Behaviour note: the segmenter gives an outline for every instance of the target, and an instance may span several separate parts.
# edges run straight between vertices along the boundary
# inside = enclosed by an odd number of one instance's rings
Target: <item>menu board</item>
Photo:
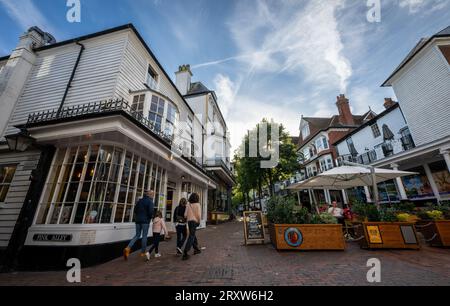
[[[251,212],[244,212],[243,217],[244,215],[244,226],[245,242],[247,245],[249,241],[260,241],[264,243],[265,239],[265,234],[263,222],[263,216],[261,211],[253,211]]]

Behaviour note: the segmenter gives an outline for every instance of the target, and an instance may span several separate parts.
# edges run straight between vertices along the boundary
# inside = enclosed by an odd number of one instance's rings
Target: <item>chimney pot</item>
[[[385,99],[384,106],[387,110],[388,109],[395,105],[398,102],[393,101],[392,98],[385,98],[384,101]]]

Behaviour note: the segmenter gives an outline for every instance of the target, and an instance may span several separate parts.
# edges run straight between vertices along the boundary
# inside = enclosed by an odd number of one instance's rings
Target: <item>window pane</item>
[[[123,214],[124,214],[125,205],[123,204],[117,204],[115,216],[114,221],[116,223],[122,223]]]
[[[61,216],[60,219],[59,224],[69,224],[70,222],[71,215],[73,210],[74,203],[69,203],[65,204],[63,209],[62,210]]]
[[[118,200],[119,203],[125,203],[126,199],[127,190],[127,186],[123,185],[121,185],[120,188]]]
[[[49,223],[52,224],[57,224],[60,212],[61,212],[61,203],[56,203],[54,206],[53,212]]]
[[[85,224],[92,224],[99,223],[99,217],[101,205],[100,203],[90,203],[88,207],[87,214],[86,212]]]
[[[65,201],[66,202],[74,202],[76,197],[79,185],[79,183],[75,182],[77,183],[73,183],[69,184],[69,186],[67,194]]]
[[[113,183],[109,183],[107,187],[106,193],[105,202],[114,202],[116,190],[116,187],[117,185]]]
[[[78,203],[77,209],[75,215],[74,224],[82,224],[85,211],[86,207],[86,203],[85,202],[83,203]]]
[[[103,208],[100,223],[104,224],[111,223],[111,219],[113,207],[114,205],[111,203],[105,203],[103,206]]]

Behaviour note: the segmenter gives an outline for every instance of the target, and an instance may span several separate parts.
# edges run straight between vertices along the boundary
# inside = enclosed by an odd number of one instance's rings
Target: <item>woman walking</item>
[[[177,245],[176,249],[177,251],[177,255],[182,255],[182,248],[187,238],[187,220],[185,216],[187,201],[185,198],[182,198],[179,203],[179,204],[175,209],[173,219],[173,221],[176,225],[177,241]]]
[[[159,244],[161,237],[161,236],[166,235],[168,236],[168,234],[165,222],[162,218],[162,214],[161,211],[158,211],[153,221],[153,241],[152,245],[149,250],[146,254],[146,257],[147,261],[150,260],[151,253],[155,250],[155,258],[161,257],[161,255],[159,252]]]
[[[184,251],[182,259],[185,260],[189,259],[190,256],[188,254],[191,248],[194,247],[194,255],[201,253],[201,251],[198,246],[198,241],[196,235],[196,230],[200,224],[201,218],[201,206],[199,202],[199,194],[193,193],[189,198],[189,203],[186,207],[185,217],[186,217],[188,223],[189,235]]]

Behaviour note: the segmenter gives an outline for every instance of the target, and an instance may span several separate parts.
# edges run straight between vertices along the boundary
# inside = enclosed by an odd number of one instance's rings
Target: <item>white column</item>
[[[404,186],[403,182],[401,178],[396,178],[396,182],[400,195],[400,199],[403,200],[407,200],[408,198]],[[391,168],[396,171],[398,171],[399,167],[397,164],[391,164]]]
[[[440,196],[439,191],[435,182],[434,178],[433,178],[431,170],[428,164],[424,164],[423,166],[431,187],[435,196],[439,203],[441,201],[441,197]]]
[[[328,204],[331,204],[331,197],[329,189],[325,189],[324,191],[325,195],[325,199]]]
[[[364,186],[364,188],[367,200],[368,203],[372,203],[373,201],[371,197],[370,192],[368,186]]]
[[[443,156],[447,166],[449,173],[450,171],[450,149],[444,149],[446,150],[442,150],[441,149],[440,154]]]
[[[346,191],[345,189],[342,189],[343,201],[343,202],[345,205],[349,204],[349,203]]]

